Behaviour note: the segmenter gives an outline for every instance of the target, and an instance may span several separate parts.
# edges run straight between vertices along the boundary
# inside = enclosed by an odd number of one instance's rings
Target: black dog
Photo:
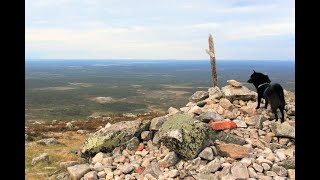
[[[255,72],[253,69],[253,74],[251,75],[249,80],[246,82],[251,83],[255,86],[258,94],[258,104],[256,108],[256,109],[260,108],[261,97],[265,99],[265,108],[267,108],[269,101],[270,103],[272,112],[275,114],[276,121],[278,121],[277,109],[279,108],[282,115],[281,122],[281,123],[284,122],[284,114],[285,102],[283,89],[281,85],[277,83],[271,84],[269,84],[271,81],[268,76],[261,73]]]

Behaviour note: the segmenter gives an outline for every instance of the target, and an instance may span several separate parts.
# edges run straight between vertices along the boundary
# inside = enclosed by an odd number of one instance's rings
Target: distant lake
[[[179,60],[64,60],[27,60],[25,64],[26,99],[25,103],[26,109],[26,119],[53,119],[84,118],[95,112],[106,113],[144,112],[152,110],[166,111],[171,106],[178,108],[183,106],[188,102],[188,98],[196,91],[201,90],[206,90],[212,86],[210,61],[198,60],[187,61]],[[227,80],[233,79],[243,83],[249,89],[254,90],[253,85],[246,83],[253,71],[260,72],[267,74],[273,83],[280,83],[287,90],[295,92],[295,66],[294,61],[281,61],[267,60],[263,61],[227,60],[216,60],[218,80],[218,85],[220,88],[227,85]],[[96,97],[103,97],[109,101],[95,101]]]

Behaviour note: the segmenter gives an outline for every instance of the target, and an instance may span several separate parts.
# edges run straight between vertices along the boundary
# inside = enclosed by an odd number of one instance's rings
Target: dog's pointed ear
[[[253,72],[254,73],[256,73],[254,69]]]

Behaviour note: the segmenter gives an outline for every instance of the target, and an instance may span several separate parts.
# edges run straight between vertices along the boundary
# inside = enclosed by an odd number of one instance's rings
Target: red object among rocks
[[[136,168],[135,171],[136,173],[141,174],[142,174],[145,168],[140,166]]]
[[[137,151],[142,151],[144,148],[144,144],[140,144],[137,149]]]
[[[219,121],[215,122],[211,120],[208,124],[209,124],[210,127],[214,130],[219,130],[232,129],[237,127],[236,123],[232,121]]]

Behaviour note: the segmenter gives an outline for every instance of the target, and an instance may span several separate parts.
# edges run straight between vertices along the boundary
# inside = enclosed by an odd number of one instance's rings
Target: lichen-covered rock
[[[133,121],[124,121],[113,124],[110,127],[104,128],[98,131],[93,134],[86,140],[82,146],[82,157],[86,157],[85,158],[94,156],[97,153],[101,151],[102,152],[111,152],[115,147],[124,146],[125,148],[126,143],[131,139],[134,137],[140,137],[141,133],[142,132],[149,129],[150,121],[143,121],[140,119]]]
[[[211,141],[214,142],[216,140],[222,141],[226,143],[242,145],[246,144],[246,141],[242,138],[236,135],[229,133],[227,133],[223,131],[219,131],[211,130],[213,131],[209,131],[209,136]]]
[[[244,86],[240,87],[233,87],[232,85],[229,85],[222,87],[221,90],[224,95],[224,97],[228,99],[229,101],[233,102],[235,100],[241,100],[246,101],[251,100],[255,101],[256,97],[257,97],[257,93],[248,89],[248,88]]]
[[[203,100],[209,97],[209,93],[206,91],[196,91],[189,99],[190,102],[194,102],[195,103]]]
[[[183,157],[190,159],[194,159],[206,145],[208,141],[208,133],[210,129],[208,125],[197,120],[187,115],[183,114],[176,114],[170,117],[165,121],[159,131],[160,142],[164,142],[162,143],[171,150],[175,152]]]

